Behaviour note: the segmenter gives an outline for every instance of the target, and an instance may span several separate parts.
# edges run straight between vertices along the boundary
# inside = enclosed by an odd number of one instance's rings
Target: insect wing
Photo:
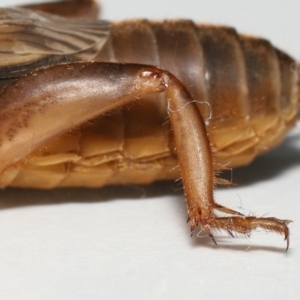
[[[33,69],[47,65],[66,61],[83,60],[91,60],[108,39],[110,27],[110,23],[102,20],[82,20],[79,22],[75,19],[60,17],[45,13],[37,12],[19,8],[10,8],[8,9],[0,9],[0,77],[4,82],[12,78],[16,78],[24,74]]]

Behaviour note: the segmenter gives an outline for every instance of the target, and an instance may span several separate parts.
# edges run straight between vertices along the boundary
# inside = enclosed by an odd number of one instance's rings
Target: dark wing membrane
[[[18,8],[8,8],[6,9],[0,9],[0,79],[4,80],[19,77],[30,70],[47,65],[60,62],[79,60],[89,60],[93,59],[109,37],[110,25],[108,22],[100,20],[80,20],[61,17],[45,13],[39,13],[24,9]]]

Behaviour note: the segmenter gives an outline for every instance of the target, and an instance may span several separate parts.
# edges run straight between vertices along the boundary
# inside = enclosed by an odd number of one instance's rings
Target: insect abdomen
[[[248,164],[257,155],[274,147],[282,140],[285,133],[294,123],[298,102],[298,77],[295,61],[287,55],[274,47],[266,40],[237,34],[235,30],[227,27],[200,25],[184,20],[177,21],[151,22],[142,20],[116,23],[112,25],[111,34],[106,46],[100,54],[99,59],[108,61],[144,63],[158,66],[169,71],[174,74],[181,80],[197,102],[198,107],[205,118],[211,142],[215,151],[215,158],[221,164],[236,166]],[[139,116],[139,112],[133,112],[131,117]],[[161,104],[157,104],[157,111],[161,109]]]
[[[146,21],[127,21],[113,24],[109,40],[95,59],[102,61],[149,64],[158,66],[171,72],[181,80],[192,95],[206,121],[217,167],[243,165],[249,163],[254,157],[278,144],[282,139],[284,134],[293,123],[297,112],[297,75],[294,61],[282,52],[273,48],[271,44],[265,40],[238,35],[235,30],[226,27],[206,26],[196,25],[189,21],[150,22]],[[132,105],[90,122],[56,139],[6,171],[2,176],[2,185],[6,185],[47,188],[58,186],[99,186],[112,183],[146,183],[159,179],[175,178],[179,176],[179,168],[169,171],[178,165],[174,151],[173,138],[167,123],[167,103],[162,94],[160,99],[151,96],[141,105]]]

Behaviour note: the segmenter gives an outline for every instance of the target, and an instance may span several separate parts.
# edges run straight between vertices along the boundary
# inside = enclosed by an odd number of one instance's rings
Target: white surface
[[[142,189],[136,187],[118,188],[111,187],[101,190],[86,190],[82,189],[45,191],[7,190],[0,194],[0,299],[18,299],[221,299],[299,299],[300,294],[298,286],[300,271],[300,216],[299,209],[300,187],[300,130],[298,126],[293,136],[289,137],[281,147],[258,159],[251,166],[233,171],[233,179],[240,187],[218,189],[216,196],[218,201],[232,208],[242,207],[244,212],[290,219],[296,222],[291,224],[291,245],[288,253],[284,252],[285,244],[281,236],[263,232],[255,232],[250,239],[217,238],[219,244],[216,248],[208,238],[190,238],[188,227],[185,223],[186,214],[183,196],[168,185],[158,185]],[[168,18],[184,17],[205,22],[215,22],[232,25],[243,32],[261,35],[271,39],[275,44],[300,59],[300,1],[257,1],[225,0],[213,1],[190,0],[180,1],[145,1],[105,0],[103,4],[103,17],[110,19],[120,19],[133,17]],[[2,1],[1,4],[7,3],[11,5],[20,1]]]

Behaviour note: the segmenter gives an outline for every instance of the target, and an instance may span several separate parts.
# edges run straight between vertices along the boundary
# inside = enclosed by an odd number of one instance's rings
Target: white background
[[[252,165],[233,171],[233,179],[240,186],[231,188],[219,188],[215,196],[219,202],[235,209],[240,209],[247,214],[265,215],[294,220],[290,225],[291,235],[291,249],[286,253],[282,236],[264,232],[254,232],[250,239],[217,238],[219,245],[215,246],[207,237],[189,237],[184,200],[181,191],[175,191],[176,184],[159,184],[149,187],[110,187],[100,190],[73,189],[48,191],[6,190],[0,193],[0,299],[18,299],[221,299],[300,299],[299,285],[300,267],[300,130],[298,125],[292,136],[288,137],[282,146],[268,154],[257,159]],[[300,59],[300,1],[262,0],[258,1],[224,0],[205,1],[197,0],[155,0],[143,1],[107,0],[102,2],[102,17],[112,20],[130,18],[190,18],[198,21],[231,25],[243,32],[267,37],[276,45]],[[1,4],[26,3],[21,1],[2,1]]]

